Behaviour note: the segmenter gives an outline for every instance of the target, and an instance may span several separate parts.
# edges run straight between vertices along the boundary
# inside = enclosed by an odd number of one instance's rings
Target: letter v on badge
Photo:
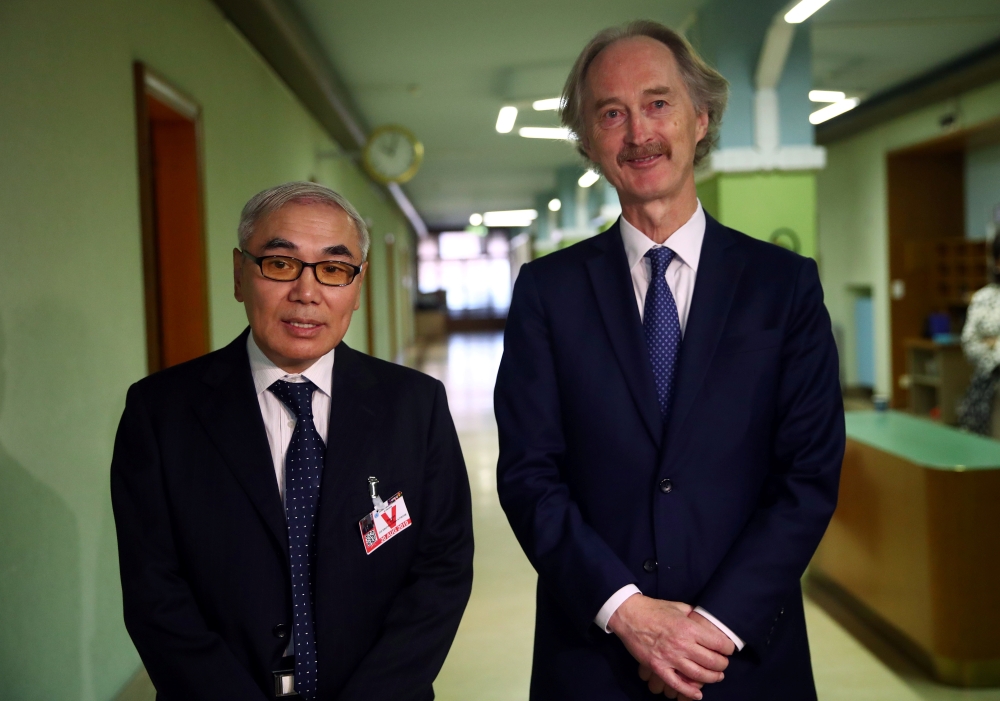
[[[377,508],[365,516],[359,523],[364,547],[367,555],[371,553],[397,534],[409,527],[412,523],[401,492],[399,492],[384,503],[384,507],[380,512]]]

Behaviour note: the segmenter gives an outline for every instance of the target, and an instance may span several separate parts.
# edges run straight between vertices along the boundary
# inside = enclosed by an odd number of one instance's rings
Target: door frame
[[[205,310],[210,313],[208,286],[207,251],[205,247],[206,218],[205,214],[202,109],[197,102],[141,61],[134,61],[133,66],[133,79],[135,103],[143,269],[147,362],[147,372],[151,374],[163,368],[162,345],[160,335],[161,312],[159,278],[153,155],[149,112],[147,98],[151,96],[195,123],[198,189],[200,193],[198,217],[201,223],[201,244],[206,253],[203,258],[205,286]],[[211,331],[209,318],[209,336]]]

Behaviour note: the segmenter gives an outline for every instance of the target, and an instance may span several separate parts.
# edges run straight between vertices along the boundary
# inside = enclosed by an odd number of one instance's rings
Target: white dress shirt
[[[335,349],[332,349],[301,374],[288,374],[267,358],[257,345],[251,332],[248,337],[247,347],[253,379],[270,449],[279,491],[283,504],[285,492],[285,457],[296,422],[295,414],[267,389],[276,381],[281,380],[296,383],[308,380],[313,382],[319,390],[313,392],[312,407],[315,427],[323,442],[327,443],[331,402],[332,378]]]
[[[619,223],[641,320],[644,315],[644,304],[651,277],[651,261],[644,256],[651,248],[666,247],[674,251],[676,255],[667,268],[665,278],[676,304],[682,338],[685,332],[692,299],[706,226],[705,213],[699,201],[695,212],[688,221],[667,238],[665,244],[657,244],[621,216]],[[614,613],[623,602],[633,595],[642,593],[634,584],[629,584],[614,593],[601,608],[594,620],[601,629],[608,633],[607,624]],[[722,623],[700,606],[694,610],[709,620],[731,639],[738,650],[743,650],[744,642]]]
[[[313,392],[312,405],[314,425],[323,442],[327,443],[331,402],[332,378],[335,349],[331,350],[301,374],[289,374],[277,366],[258,348],[251,332],[248,336],[247,347],[252,375],[270,449],[279,493],[284,504],[285,496],[285,458],[296,423],[296,415],[268,389],[276,380],[298,383],[308,380],[313,382],[318,389]],[[285,652],[286,656],[294,654],[294,631],[290,631],[289,642]]]

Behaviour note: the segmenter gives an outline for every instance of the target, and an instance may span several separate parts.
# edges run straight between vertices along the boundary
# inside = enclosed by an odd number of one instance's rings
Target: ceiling
[[[635,18],[651,18],[677,28],[691,23],[705,0],[618,0],[612,3],[563,0],[509,0],[499,3],[446,0],[370,0],[366,2],[331,2],[327,0],[289,0],[338,71],[368,127],[397,122],[415,131],[427,149],[421,172],[404,188],[431,230],[463,226],[472,212],[533,207],[536,194],[555,189],[555,171],[559,166],[582,163],[569,143],[524,138],[495,132],[496,115],[503,104],[519,105],[518,126],[558,126],[556,112],[534,112],[529,106],[532,99],[557,96],[579,50],[599,29]],[[1000,36],[1000,4],[995,0],[833,0],[807,25],[813,33],[813,87],[842,90],[864,97],[909,79]]]
[[[1000,37],[1000,1],[991,0],[832,0],[811,21],[813,59],[812,68],[814,87],[818,89],[836,89],[864,98],[911,79]]]

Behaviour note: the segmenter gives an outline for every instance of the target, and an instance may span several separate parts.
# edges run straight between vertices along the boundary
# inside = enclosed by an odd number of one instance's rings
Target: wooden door
[[[914,149],[888,155],[889,268],[891,297],[891,317],[892,406],[901,409],[909,406],[909,390],[900,386],[900,377],[907,373],[906,341],[924,336],[927,317],[932,312],[943,311],[932,286],[932,277],[937,255],[937,243],[946,240],[961,240],[964,236],[964,153],[949,144],[948,150],[939,145],[924,150]]]
[[[141,63],[135,63],[135,70],[140,186],[145,284],[148,368],[153,372],[205,354],[210,350],[208,299],[200,153],[200,107]]]

